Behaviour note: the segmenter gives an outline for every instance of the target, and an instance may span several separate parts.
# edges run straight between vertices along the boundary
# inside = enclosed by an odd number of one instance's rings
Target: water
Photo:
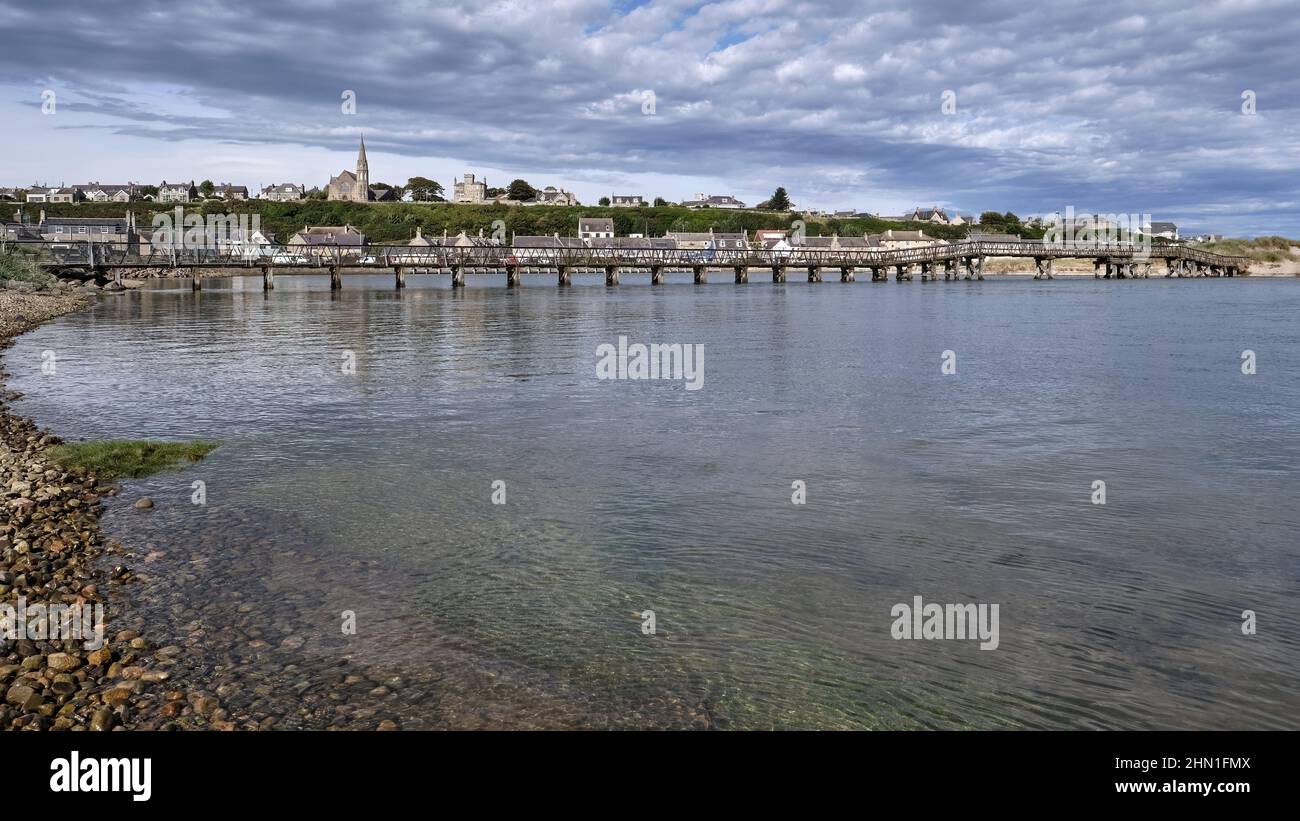
[[[541,277],[508,291],[502,278],[473,279],[463,292],[421,276],[396,293],[389,277],[349,277],[334,296],[325,277],[281,277],[269,296],[255,279],[221,281],[194,295],[184,282],[108,298],[90,313],[64,317],[22,338],[5,358],[24,412],[66,437],[218,438],[225,444],[199,466],[133,483],[108,505],[104,528],[133,549],[146,582],[126,588],[123,607],[186,648],[185,675],[210,686],[239,680],[231,712],[280,716],[280,726],[366,726],[391,715],[405,727],[1062,728],[1299,728],[1300,461],[1300,282],[1293,280],[1106,281],[696,285],[680,274],[658,289],[627,275],[619,289],[587,276],[566,290]],[[705,384],[596,381],[596,347],[623,334],[633,341],[704,344]],[[1000,647],[987,652],[971,641],[894,641],[890,608],[919,594],[928,602],[1000,604]],[[346,671],[392,685],[386,696],[329,692]],[[40,376],[41,351],[57,352],[58,376]],[[1258,612],[1258,635],[1242,635],[1242,610]],[[207,506],[190,504],[193,481],[206,482]],[[1257,353],[1258,374],[1242,375],[1241,352]],[[356,612],[357,635],[342,635],[341,611]],[[147,492],[159,507],[144,515],[129,505]],[[791,504],[793,481],[807,482],[807,505]],[[642,610],[655,611],[657,635],[642,635]],[[1091,504],[1093,481],[1106,482],[1107,504]],[[956,352],[956,374],[940,373],[943,351]],[[506,505],[491,504],[495,480],[505,482]],[[341,373],[344,352],[355,353],[356,374]]]

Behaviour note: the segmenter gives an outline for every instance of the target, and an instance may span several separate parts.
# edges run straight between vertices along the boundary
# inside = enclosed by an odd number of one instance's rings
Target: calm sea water
[[[297,677],[304,688],[337,657],[399,683],[383,704],[407,726],[709,726],[731,728],[1300,728],[1300,370],[1300,280],[890,282],[691,285],[688,274],[655,289],[627,274],[619,289],[587,276],[563,291],[542,277],[508,291],[502,278],[473,279],[463,292],[418,276],[399,294],[388,277],[352,277],[333,295],[325,277],[281,277],[267,296],[256,279],[222,281],[195,295],[184,282],[106,298],[92,312],[62,318],[24,337],[5,355],[21,410],[65,437],[219,438],[224,445],[199,466],[128,484],[104,518],[109,534],[152,555],[132,606],[190,646],[195,677],[263,676],[262,708]],[[704,388],[691,392],[679,382],[597,381],[597,348],[618,339],[705,346]],[[1001,644],[991,652],[970,641],[893,640],[891,607],[919,595],[931,603],[998,603]],[[306,640],[283,675],[284,658],[239,650],[260,629],[244,618],[251,609],[270,633]],[[40,374],[43,350],[57,352],[57,375]],[[1257,635],[1242,635],[1242,610],[1257,612]],[[357,635],[342,635],[341,611],[357,613]],[[190,504],[193,481],[206,482],[207,506]],[[142,493],[159,503],[146,515],[129,506]],[[657,635],[642,634],[643,610],[655,611]],[[1256,352],[1258,373],[1241,373],[1245,349]],[[1093,481],[1106,482],[1106,505],[1091,503]],[[794,481],[806,482],[807,504],[791,504]],[[942,352],[955,352],[956,374],[941,373]],[[505,482],[506,505],[492,504],[494,481]],[[356,374],[339,367],[351,351]]]

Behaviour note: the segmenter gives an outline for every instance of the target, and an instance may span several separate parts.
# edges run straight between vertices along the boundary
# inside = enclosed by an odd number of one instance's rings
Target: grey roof
[[[1175,224],[1171,222],[1151,222],[1150,227],[1152,232],[1160,232],[1171,231],[1176,232],[1177,228]]]
[[[595,238],[588,241],[589,247],[599,249],[613,248],[634,249],[676,250],[677,246],[677,241],[669,237],[652,238],[648,237],[614,237],[612,238]]]
[[[318,245],[336,245],[361,246],[365,245],[366,236],[352,226],[318,226],[307,228],[294,234],[295,244]]]
[[[696,205],[737,205],[742,207],[746,204],[730,195],[711,195],[701,199],[685,201],[681,204],[687,206]]]
[[[723,232],[667,232],[665,236],[679,242],[694,242],[714,240],[746,240],[748,235],[744,232],[737,233]]]
[[[518,248],[585,248],[586,246],[581,239],[570,237],[558,237],[551,235],[529,236],[515,236],[512,241],[512,246]]]
[[[586,230],[612,232],[614,231],[614,222],[612,218],[579,218],[579,231]]]

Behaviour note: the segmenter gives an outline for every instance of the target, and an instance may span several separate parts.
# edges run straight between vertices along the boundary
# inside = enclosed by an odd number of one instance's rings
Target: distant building
[[[486,178],[478,181],[473,173],[464,173],[462,180],[453,182],[453,203],[483,204],[487,202],[487,183]]]
[[[666,237],[675,241],[678,249],[685,250],[741,250],[749,248],[747,232],[732,233],[715,232],[711,230],[707,233],[697,232],[667,232]]]
[[[129,202],[138,197],[138,187],[134,183],[111,185],[103,185],[97,182],[73,186],[85,201],[96,202],[113,202],[124,203]]]
[[[917,208],[909,215],[905,217],[906,221],[928,222],[943,225],[947,225],[954,224],[944,210],[936,206],[932,208]]]
[[[369,202],[372,198],[371,189],[369,183],[369,174],[368,165],[363,136],[360,141],[359,150],[355,172],[346,170],[342,171],[339,175],[332,177],[327,185],[327,200],[334,201]]]
[[[926,236],[922,230],[912,231],[897,231],[890,229],[875,237],[882,248],[889,249],[900,249],[924,246],[941,242],[943,241],[937,238]]]
[[[1173,222],[1151,222],[1145,233],[1152,237],[1173,240],[1179,240],[1179,235],[1177,227]]]
[[[26,201],[30,203],[72,203],[81,201],[83,197],[76,187],[62,187],[46,188],[42,187],[29,190]]]
[[[134,215],[128,211],[123,218],[52,217],[47,219],[43,210],[39,222],[33,226],[43,241],[55,243],[77,243],[90,242],[98,244],[111,244],[118,248],[134,246],[139,242]]]
[[[616,195],[611,195],[610,201],[612,207],[641,207],[646,204],[643,197],[639,195]]]
[[[684,207],[695,208],[716,208],[733,209],[746,208],[745,203],[730,195],[708,195],[697,193],[693,199],[681,203]]]
[[[370,201],[377,202],[393,202],[400,201],[400,197],[394,189],[372,186],[370,188]]]
[[[366,235],[349,224],[342,226],[329,226],[305,227],[290,238],[288,245],[323,252],[327,249],[331,251],[336,247],[340,247],[345,253],[350,251],[357,253],[367,245]]]
[[[282,202],[287,201],[295,201],[303,199],[306,193],[305,186],[288,183],[281,183],[264,187],[261,192],[260,198],[265,200]]]
[[[162,203],[187,203],[195,200],[198,195],[197,188],[192,180],[188,183],[181,183],[169,184],[164,180],[158,187],[158,193],[154,201]]]
[[[575,206],[580,204],[577,198],[573,193],[552,186],[548,186],[537,193],[536,197],[531,201],[524,203],[526,205],[544,205],[567,206]]]
[[[4,187],[0,187],[0,200],[11,201],[17,201],[17,190],[14,188]]]
[[[615,237],[613,218],[580,218],[578,222],[578,237],[584,240],[610,238]]]
[[[246,186],[235,186],[227,182],[214,187],[214,196],[226,200],[246,200],[250,197]]]

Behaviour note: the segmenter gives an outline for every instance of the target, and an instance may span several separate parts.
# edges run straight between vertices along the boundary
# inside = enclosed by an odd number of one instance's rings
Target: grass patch
[[[1266,236],[1253,239],[1224,239],[1193,246],[1203,250],[1225,255],[1244,256],[1253,261],[1264,262],[1278,262],[1293,258],[1293,248],[1300,247],[1300,241],[1278,236]]]
[[[51,284],[55,281],[55,277],[38,266],[26,255],[12,248],[7,248],[0,244],[0,281],[11,281],[26,282],[44,286]]]
[[[91,472],[102,478],[138,478],[199,461],[218,447],[220,443],[209,441],[169,442],[141,440],[104,440],[56,445],[47,450],[48,457],[66,468]]]

